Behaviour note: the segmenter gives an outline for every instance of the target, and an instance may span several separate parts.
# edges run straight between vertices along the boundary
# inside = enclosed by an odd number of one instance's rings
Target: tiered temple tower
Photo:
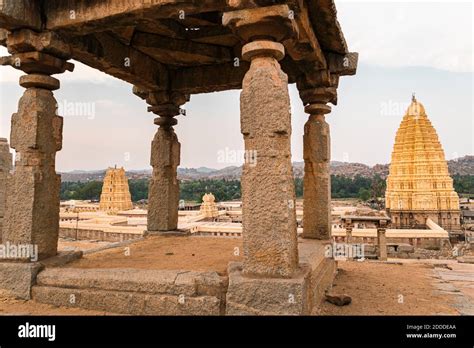
[[[3,138],[0,138],[0,241],[1,239],[1,234],[5,210],[7,182],[10,170],[12,169],[12,155],[10,152],[10,148],[7,139]]]
[[[133,209],[133,206],[129,189],[128,180],[126,176],[124,168],[119,169],[115,168],[109,168],[105,176],[100,201],[100,210],[110,213],[114,213],[121,211]]]
[[[219,213],[218,212],[217,204],[215,202],[215,196],[211,193],[203,195],[203,202],[200,208],[200,211],[203,216],[207,219],[211,219],[212,220],[218,217]]]
[[[440,143],[436,132],[426,114],[424,106],[413,97],[412,102],[407,111],[396,134],[389,174],[387,179],[386,202],[386,209],[390,213],[393,227],[400,228],[420,227],[424,226],[428,217],[447,230],[460,230],[460,217],[459,198],[453,187],[453,181],[449,174],[444,152]]]

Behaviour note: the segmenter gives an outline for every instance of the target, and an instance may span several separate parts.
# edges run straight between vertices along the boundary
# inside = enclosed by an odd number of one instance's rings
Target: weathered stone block
[[[0,295],[9,296],[27,300],[31,298],[31,289],[34,284],[38,272],[42,269],[42,265],[38,263],[28,263],[6,262],[0,262]]]
[[[215,297],[209,296],[189,297],[185,296],[161,295],[152,295],[135,292],[83,289],[69,289],[56,287],[40,286],[34,286],[32,292],[33,299],[39,302],[51,304],[57,306],[73,307],[115,313],[137,315],[220,315],[220,300]]]
[[[216,272],[201,272],[166,270],[147,270],[125,269],[87,269],[65,268],[49,268],[39,274],[37,279],[38,285],[54,287],[58,287],[82,289],[98,289],[110,291],[133,291],[152,294],[163,294],[192,296],[203,295],[216,296],[222,292],[223,286],[223,282]]]
[[[311,309],[310,274],[310,268],[306,266],[298,270],[294,277],[285,279],[279,278],[253,278],[244,276],[238,266],[230,264],[229,267],[229,285],[226,300],[226,315],[302,315],[309,314]]]

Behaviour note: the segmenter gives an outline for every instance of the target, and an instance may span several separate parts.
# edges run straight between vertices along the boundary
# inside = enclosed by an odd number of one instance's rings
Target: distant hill
[[[242,173],[242,167],[231,166],[221,169],[214,169],[205,167],[195,168],[178,168],[178,179],[185,181],[211,179],[239,180]],[[386,178],[389,172],[389,164],[378,164],[372,167],[364,164],[333,161],[331,164],[331,174],[343,176],[352,178],[358,175],[365,177],[371,177],[378,175],[383,178]],[[82,182],[95,180],[100,181],[104,179],[106,169],[97,171],[82,171],[78,170],[66,173],[61,173],[63,182],[74,182],[78,181]],[[448,161],[449,170],[451,175],[459,174],[460,175],[474,175],[474,156],[465,156],[460,158]],[[151,170],[132,170],[127,172],[128,179],[136,179],[149,178],[151,174]],[[295,177],[300,178],[304,177],[304,162],[294,162],[293,165]]]

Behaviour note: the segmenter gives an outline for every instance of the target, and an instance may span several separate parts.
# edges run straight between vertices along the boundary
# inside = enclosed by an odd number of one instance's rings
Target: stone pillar
[[[37,246],[40,259],[56,255],[59,229],[60,176],[55,173],[55,156],[62,146],[62,134],[63,118],[57,115],[57,103],[51,91],[59,89],[60,82],[49,75],[72,71],[74,66],[66,61],[70,56],[69,47],[52,33],[36,33],[29,30],[20,30],[9,35],[7,41],[8,51],[14,55],[0,58],[1,65],[9,65],[28,73],[20,78],[20,86],[27,88],[19,102],[18,112],[13,114],[11,122],[11,147],[16,150],[15,170],[9,182],[7,196],[7,205],[3,233],[3,243]]]
[[[147,110],[160,116],[153,121],[159,127],[152,142],[151,151],[151,165],[153,169],[152,175],[149,186],[148,211],[148,232],[160,232],[173,231],[177,230],[178,224],[179,188],[179,182],[177,178],[177,169],[180,163],[180,150],[181,146],[175,133],[173,128],[177,123],[175,117],[181,114],[180,106],[189,101],[189,96],[176,93],[163,92],[161,93],[150,93],[142,92],[135,88],[134,93],[142,97],[151,105]]]
[[[346,244],[351,244],[352,242],[352,238],[353,224],[351,220],[349,219],[348,218],[345,222],[345,225],[346,235],[344,239],[344,240]]]
[[[7,181],[12,167],[12,155],[10,152],[10,148],[7,139],[3,138],[0,138],[0,240],[1,242],[2,232],[3,220],[5,212],[6,198]]]
[[[378,259],[382,261],[386,261],[387,259],[387,253],[386,232],[386,228],[385,221],[380,221],[379,225],[377,228],[377,233],[378,253]]]
[[[280,42],[293,35],[293,23],[288,17],[289,11],[287,6],[273,6],[275,7],[229,12],[224,14],[223,22],[230,27],[245,43],[242,53],[242,58],[250,63],[250,68],[243,80],[241,99],[241,131],[244,137],[246,157],[241,180],[242,186],[243,239],[244,257],[243,274],[270,278],[277,277],[291,277],[298,266],[297,234],[294,185],[291,158],[291,126],[290,103],[288,88],[288,77],[281,69],[279,62],[285,55],[285,48]]]
[[[329,239],[331,234],[331,197],[330,164],[331,155],[330,146],[330,130],[329,125],[325,120],[325,115],[331,111],[331,107],[325,104],[336,98],[336,88],[314,88],[300,91],[301,97],[305,106],[305,110],[310,116],[304,128],[304,159],[305,163],[304,180],[303,234],[304,238],[318,239],[325,240]]]

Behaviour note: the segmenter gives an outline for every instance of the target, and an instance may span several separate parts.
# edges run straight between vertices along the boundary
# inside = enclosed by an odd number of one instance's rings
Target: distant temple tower
[[[119,169],[115,168],[109,168],[104,179],[102,191],[100,199],[100,210],[113,214],[119,211],[121,211],[133,209],[133,206],[129,189],[128,180],[126,176],[124,168]]]
[[[443,150],[438,138],[437,133],[426,115],[424,106],[413,97],[412,102],[407,111],[397,132],[387,181],[386,200],[386,208],[392,218],[392,225],[396,228],[408,228],[424,226],[428,217],[446,230],[460,230],[460,215],[459,198],[453,187],[453,181],[449,174],[448,167]]]
[[[200,208],[200,211],[203,216],[207,219],[213,219],[217,218],[219,214],[217,206],[215,202],[215,196],[211,193],[203,195],[203,202]]]
[[[3,138],[0,138],[0,241],[1,239],[3,220],[5,211],[6,197],[7,182],[9,174],[12,168],[12,155],[10,152],[10,148],[7,139]]]

